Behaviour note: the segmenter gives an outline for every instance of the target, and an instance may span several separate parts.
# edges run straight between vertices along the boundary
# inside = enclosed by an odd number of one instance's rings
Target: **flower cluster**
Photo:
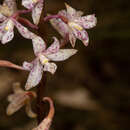
[[[72,47],[76,47],[75,46],[76,39],[78,39],[82,41],[85,46],[87,46],[89,41],[89,38],[87,32],[86,33],[85,29],[89,29],[94,27],[95,25],[96,27],[97,20],[94,14],[92,15],[82,16],[83,14],[83,12],[79,11],[77,11],[73,8],[67,4],[65,4],[67,10],[63,10],[59,11],[58,16],[59,14],[59,18],[54,18],[50,20],[50,22],[52,25],[61,35],[63,37],[69,36],[70,44],[71,42]]]
[[[19,17],[19,13],[17,9],[15,0],[5,0],[1,6],[0,4],[0,23],[1,21],[0,26],[0,40],[2,44],[4,44],[12,40],[14,36],[14,26],[18,29],[19,33],[25,38],[30,39],[32,39],[33,35],[33,33],[32,33],[25,27],[20,23],[18,21]]]
[[[28,71],[29,75],[25,87],[26,91],[22,90],[19,83],[14,83],[13,88],[14,94],[8,95],[8,100],[10,103],[7,109],[7,115],[11,115],[17,111],[22,107],[25,106],[27,115],[33,118],[37,116],[31,109],[31,104],[32,99],[36,98],[36,93],[32,91],[27,91],[36,86],[40,83],[44,71],[47,71],[53,74],[56,72],[57,66],[54,62],[66,60],[77,53],[77,49],[72,49],[75,47],[76,39],[81,40],[86,47],[89,42],[88,34],[85,29],[90,29],[96,26],[97,20],[94,14],[90,15],[84,16],[82,11],[78,11],[73,8],[65,3],[66,10],[60,10],[57,15],[52,15],[48,14],[47,16],[42,19],[41,18],[42,13],[44,4],[45,4],[45,0],[22,0],[22,5],[27,9],[23,10],[18,10],[16,4],[16,0],[4,0],[3,4],[0,7],[0,42],[3,44],[10,42],[14,36],[14,27],[16,27],[18,31],[23,37],[32,41],[33,50],[36,58],[30,62],[24,61],[22,66],[16,65],[8,61],[0,60],[0,66],[10,67],[13,68]],[[46,42],[39,36],[33,32],[29,31],[27,27],[31,27],[33,29],[38,29],[38,24],[44,22],[42,23],[49,21],[53,27],[57,30],[63,39],[59,40],[55,37],[53,37],[53,42],[48,48]],[[34,128],[34,130],[48,130],[52,119],[54,114],[54,109],[52,100],[49,98],[43,98],[50,103],[50,111],[48,116],[41,123],[37,128]],[[25,14],[31,12],[32,15],[33,23],[32,23],[27,19],[20,16],[21,14]],[[62,49],[63,46],[70,42],[73,48],[69,49]],[[22,24],[28,25],[25,28]]]

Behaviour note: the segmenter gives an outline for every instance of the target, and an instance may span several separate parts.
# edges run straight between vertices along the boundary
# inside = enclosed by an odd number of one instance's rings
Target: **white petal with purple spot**
[[[88,33],[84,30],[79,31],[81,30],[73,30],[74,33],[76,37],[77,38],[82,41],[85,46],[88,46],[89,40]]]
[[[22,93],[17,93],[13,94],[15,98],[12,99],[14,99],[9,105],[7,108],[7,112],[6,110],[7,114],[7,115],[11,115],[15,113],[17,111],[22,107],[25,105],[25,101],[27,97],[25,96],[24,92]]]
[[[95,27],[97,23],[97,19],[96,19],[95,15],[86,15],[88,16],[84,16],[74,20],[74,21],[83,27],[83,28],[88,29]]]
[[[40,80],[41,80],[43,71],[43,67],[39,60],[40,59],[36,59],[33,64],[33,67],[29,75],[26,83],[25,88],[27,90],[32,89],[30,88],[34,87],[39,84]]]
[[[1,43],[4,44],[5,44],[13,39],[14,35],[14,31],[13,30],[14,28],[14,24],[12,20],[8,19],[4,24],[3,22],[3,26],[1,34]]]
[[[14,12],[17,10],[16,1],[17,0],[4,0],[3,5],[7,5],[10,10]]]
[[[53,54],[47,55],[48,58],[53,61],[63,61],[69,58],[73,55],[77,53],[77,50],[75,49],[60,49],[58,52]]]
[[[76,15],[76,10],[67,4],[65,2],[65,4],[67,11],[67,15],[69,20],[73,19]]]
[[[23,68],[26,70],[30,71],[33,67],[33,64],[25,61],[23,64]]]
[[[69,40],[73,48],[75,47],[76,39],[76,38],[72,31],[70,31],[69,36]]]
[[[34,7],[35,2],[32,0],[22,0],[22,5],[28,9],[30,9]]]
[[[54,74],[57,68],[57,65],[55,63],[51,63],[49,62],[45,64],[44,67],[44,71],[47,71],[53,74]]]
[[[32,16],[34,24],[38,25],[42,11],[43,7],[43,0],[40,0],[33,9],[32,12]]]
[[[46,46],[45,42],[44,41],[41,37],[37,36],[35,36],[32,40],[33,45],[33,49],[36,56],[39,54],[37,53],[40,53],[45,50]]]
[[[15,25],[19,32],[24,38],[31,39],[34,37],[34,34],[25,27],[18,22],[14,19],[12,19]]]
[[[59,32],[62,37],[66,37],[67,33],[68,35],[69,30],[67,24],[64,23],[61,19],[57,18],[58,19],[55,18],[53,19],[51,19],[50,22],[53,27]]]
[[[59,50],[60,46],[59,40],[55,37],[53,37],[54,41],[52,45],[51,43],[51,46],[46,50],[45,54],[50,54],[55,53]]]

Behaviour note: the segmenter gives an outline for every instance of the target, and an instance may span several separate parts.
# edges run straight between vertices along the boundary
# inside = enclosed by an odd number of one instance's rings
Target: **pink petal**
[[[17,10],[16,0],[4,0],[3,4],[7,5],[10,10],[14,12]]]
[[[27,90],[32,89],[30,88],[34,87],[39,84],[40,80],[41,80],[43,71],[43,67],[39,60],[37,59],[36,59],[33,64],[33,67],[29,75],[26,83],[25,88]]]
[[[88,33],[84,30],[79,31],[81,30],[73,30],[73,32],[75,35],[75,37],[82,41],[85,46],[88,46],[89,40]]]
[[[12,99],[15,99],[8,105],[7,109],[6,113],[7,111],[7,115],[11,115],[15,113],[17,111],[22,107],[25,105],[25,99],[26,101],[29,97],[26,96],[24,92],[22,93],[18,93],[14,94],[14,97],[16,97]]]
[[[16,95],[12,94],[10,94],[7,98],[8,102],[13,102],[11,101],[15,100],[15,97],[16,99],[18,95],[14,94]]]
[[[66,10],[62,10],[58,12],[58,14],[67,18],[67,14]]]
[[[9,95],[7,99],[9,102],[13,102],[14,101],[18,98],[18,94],[24,94],[24,90],[20,87],[20,83],[19,82],[15,82],[14,84],[13,82],[13,88],[14,94]]]
[[[5,29],[6,26],[9,21],[9,19],[7,19],[1,23],[0,24],[0,41],[2,38],[4,33],[7,32]]]
[[[25,105],[26,105],[26,111],[28,116],[30,117],[34,117],[35,116],[36,118],[36,114],[31,111],[31,106],[30,101],[31,101],[30,99],[34,97],[35,99],[36,97],[36,93],[32,91],[24,91],[24,90],[20,88],[20,83],[18,82],[14,83],[13,86],[14,94],[12,94],[8,96],[8,100],[10,103],[7,108],[7,115],[11,115],[17,111],[22,107]]]
[[[57,68],[57,65],[54,63],[49,63],[49,62],[45,64],[44,67],[44,71],[47,71],[53,74],[54,74]]]
[[[97,19],[96,19],[95,15],[87,15],[89,16],[84,16],[74,20],[76,22],[82,26],[86,29],[89,29],[94,27],[94,25],[95,27],[97,23]]]
[[[75,47],[76,39],[76,38],[72,31],[70,31],[69,36],[69,40],[73,48]]]
[[[37,36],[35,36],[32,40],[33,45],[33,49],[36,56],[39,54],[37,53],[40,53],[45,50],[46,46],[45,42],[44,41],[41,37]]]
[[[83,15],[84,13],[81,11],[77,11],[76,14],[77,17],[79,17]]]
[[[76,15],[76,10],[70,6],[66,3],[65,4],[67,10],[68,18],[69,20],[74,18]]]
[[[32,16],[34,24],[38,25],[42,11],[43,7],[43,0],[40,0],[36,5],[34,9],[32,11]]]
[[[53,37],[54,41],[52,45],[51,43],[51,46],[46,50],[45,54],[55,53],[59,50],[60,46],[59,40],[55,37]]]
[[[53,54],[47,55],[48,58],[53,61],[63,61],[69,58],[73,55],[77,53],[77,50],[75,49],[60,49],[58,52]]]
[[[61,12],[60,10],[58,14],[67,18],[68,18],[68,14],[67,14],[66,10],[61,10]],[[74,13],[74,17],[79,17],[83,15],[83,12],[81,11],[77,11],[74,9],[75,10]],[[72,7],[71,6],[71,8],[72,8]]]
[[[30,102],[27,102],[25,109],[26,113],[27,113],[28,117],[32,118],[36,118],[38,116],[32,111]]]
[[[30,9],[34,7],[35,3],[34,4],[33,0],[22,0],[22,5],[28,9]]]
[[[1,43],[4,44],[5,44],[13,39],[14,35],[14,34],[13,30],[10,30],[8,31],[3,35]]]
[[[55,28],[53,29],[57,29],[55,30],[58,31],[62,37],[66,37],[67,33],[68,35],[69,30],[67,24],[65,24],[62,20],[58,18],[55,18],[53,19],[50,20],[51,25]]]
[[[1,43],[4,44],[5,44],[13,39],[14,35],[13,28],[14,30],[14,22],[13,24],[12,20],[8,19],[3,23],[2,22],[2,26],[1,30],[2,28],[1,32],[0,36],[1,34]],[[8,30],[5,30],[5,29],[7,26]]]
[[[23,64],[23,68],[26,70],[30,71],[33,67],[33,64],[25,61]]]
[[[31,39],[34,37],[34,34],[25,27],[18,22],[14,19],[12,19],[15,25],[19,32],[24,38]]]

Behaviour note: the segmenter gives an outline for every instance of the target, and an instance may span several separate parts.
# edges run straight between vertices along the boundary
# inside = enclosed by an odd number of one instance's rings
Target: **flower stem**
[[[13,14],[11,17],[16,18],[21,14],[25,14],[31,12],[32,10],[33,9],[30,9],[26,10],[20,10]]]
[[[45,116],[45,110],[46,112],[45,108],[46,110],[45,105],[43,102],[43,98],[45,94],[45,89],[47,88],[45,88],[47,80],[46,72],[44,72],[43,77],[38,87],[37,88],[37,118],[38,124],[40,124],[42,120],[43,120]]]
[[[43,21],[46,22],[52,19],[57,18],[61,19],[64,23],[68,23],[68,19],[65,17],[58,14],[56,15],[51,15],[44,17]]]
[[[33,24],[28,20],[24,18],[20,17],[18,17],[18,20],[19,22],[24,24],[32,28],[33,29],[38,29],[38,26]]]
[[[43,73],[43,77],[40,83],[37,88],[37,121],[39,125],[46,116],[45,114],[47,110],[45,103],[43,102],[43,98],[46,97],[45,94],[46,86],[47,78],[47,74],[46,72]],[[41,16],[42,16],[40,19],[40,21],[38,25],[39,29],[38,27],[38,30],[35,31],[37,31],[37,35],[41,36],[45,42],[46,43],[47,43],[46,40],[47,42],[47,37],[45,27],[46,27],[45,22],[44,24],[42,20],[45,14],[45,0],[42,2],[44,2],[43,6],[44,5]],[[44,11],[44,15],[43,13]]]
[[[16,69],[21,70],[26,70],[21,66],[17,66],[19,65],[14,64],[11,62],[4,60],[0,60],[0,67],[7,67]]]

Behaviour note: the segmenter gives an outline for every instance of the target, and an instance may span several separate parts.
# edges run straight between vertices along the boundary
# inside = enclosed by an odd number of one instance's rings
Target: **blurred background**
[[[66,2],[76,9],[84,11],[86,15],[95,13],[98,21],[97,26],[91,30],[87,30],[90,38],[89,46],[85,47],[79,40],[76,44],[76,49],[79,50],[78,54],[74,56],[68,60],[63,62],[57,63],[58,67],[57,71],[54,76],[48,73],[47,74],[47,82],[45,91],[45,95],[53,98],[55,105],[56,113],[50,130],[129,130],[130,128],[130,81],[129,77],[130,69],[130,54],[129,50],[130,31],[129,27],[130,19],[129,0],[124,1],[120,0],[67,0],[46,0],[46,12],[54,14],[65,7],[63,2]],[[24,88],[28,74],[27,72],[19,71],[13,69],[5,68],[0,68],[0,130],[30,130],[36,126],[36,120],[32,120],[27,117],[23,109],[22,109],[9,118],[6,114],[6,108],[8,105],[7,96],[12,93],[12,83],[17,82],[15,81],[21,82],[22,87]],[[33,53],[31,41],[23,38],[19,33],[16,33],[15,38],[9,43],[5,45],[0,44],[0,59],[8,60],[17,64],[20,65],[25,61],[31,61],[35,57]],[[52,36],[56,36],[60,38],[57,32],[47,23],[46,28],[41,26],[41,31],[46,30],[49,43],[53,42],[52,41]],[[69,44],[67,47],[71,47]]]

